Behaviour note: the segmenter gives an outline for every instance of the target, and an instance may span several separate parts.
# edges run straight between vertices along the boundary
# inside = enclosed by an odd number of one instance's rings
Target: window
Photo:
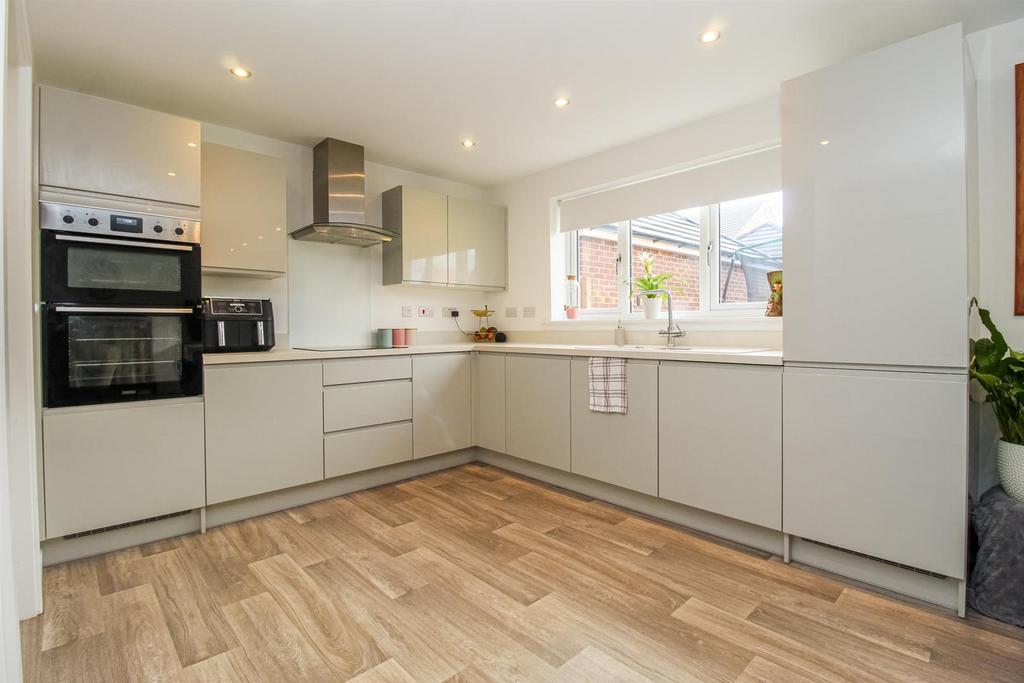
[[[780,192],[724,202],[718,205],[718,228],[715,249],[718,255],[717,282],[717,304],[746,304],[767,302],[769,291],[767,273],[782,269],[782,198]]]
[[[568,274],[576,275],[580,285],[580,314],[584,317],[638,317],[642,309],[630,285],[643,272],[644,261],[650,261],[654,273],[670,275],[664,286],[672,293],[673,313],[696,314],[727,310],[760,309],[766,305],[769,291],[767,273],[782,269],[782,204],[781,191],[707,206],[683,209],[567,232]],[[668,302],[663,300],[661,310],[667,312]]]

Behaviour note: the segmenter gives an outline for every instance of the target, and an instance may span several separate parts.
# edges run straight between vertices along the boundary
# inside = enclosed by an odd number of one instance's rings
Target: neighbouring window
[[[717,280],[717,303],[722,304],[767,303],[769,292],[767,273],[782,269],[782,197],[780,191],[779,192],[725,202],[718,205],[718,225],[716,251],[718,255]]]
[[[694,207],[567,232],[568,273],[577,276],[580,284],[581,314],[585,317],[637,317],[642,309],[631,284],[643,271],[644,261],[650,260],[654,273],[669,275],[664,287],[671,291],[674,313],[692,314],[720,310],[761,308],[766,304],[769,292],[766,273],[782,269],[782,204],[781,191],[699,207]],[[661,312],[667,311],[667,301],[662,301]]]

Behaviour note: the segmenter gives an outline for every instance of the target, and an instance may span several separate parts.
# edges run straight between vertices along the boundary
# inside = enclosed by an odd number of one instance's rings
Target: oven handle
[[[195,309],[189,308],[142,308],[108,307],[68,306],[56,305],[53,310],[59,313],[88,313],[111,314],[123,313],[134,314],[191,314],[195,313]]]
[[[124,240],[97,238],[58,234],[55,238],[59,241],[67,241],[131,247],[149,249],[155,249],[181,251],[193,251],[192,245],[164,244],[149,242],[141,243]]]

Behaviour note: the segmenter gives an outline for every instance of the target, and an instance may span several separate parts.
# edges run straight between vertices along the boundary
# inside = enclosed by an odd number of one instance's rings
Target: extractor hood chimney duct
[[[365,220],[365,181],[364,150],[363,146],[327,138],[314,147],[313,182],[313,223],[290,233],[293,238],[299,240],[353,245],[365,247],[389,241],[399,236],[388,230],[367,224]]]

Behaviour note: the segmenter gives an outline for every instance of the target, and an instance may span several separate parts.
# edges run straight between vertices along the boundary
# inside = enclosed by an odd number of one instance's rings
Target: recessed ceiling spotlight
[[[240,66],[236,66],[229,70],[232,75],[239,79],[247,79],[252,76],[252,72],[248,69]]]
[[[830,140],[827,139],[823,139],[818,143],[822,146],[826,146],[830,144]]]
[[[188,141],[187,146],[191,148],[195,148],[198,147],[198,144],[194,142],[189,142]]]
[[[715,42],[719,39],[721,35],[720,31],[714,30],[708,30],[699,34],[699,42],[707,44]]]
[[[172,171],[170,171],[166,174],[169,176],[174,177],[176,176],[176,173]]]
[[[553,103],[555,107],[560,108],[564,108],[570,104],[570,100],[566,97],[562,96],[556,98]]]
[[[471,138],[466,138],[460,141],[460,145],[466,149],[470,149],[474,148],[477,144],[475,140]]]

